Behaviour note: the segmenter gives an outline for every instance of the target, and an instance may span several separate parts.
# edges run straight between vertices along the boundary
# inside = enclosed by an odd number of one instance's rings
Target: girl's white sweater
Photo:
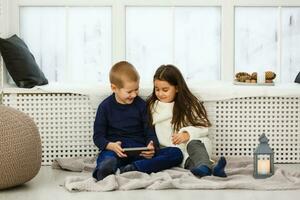
[[[178,134],[180,134],[185,131],[189,133],[190,137],[189,141],[188,142],[184,144],[176,145],[172,144],[172,140],[171,140],[173,132],[172,127],[171,121],[172,119],[174,102],[170,103],[166,103],[158,101],[156,101],[152,110],[153,124],[155,126],[155,130],[160,144],[163,147],[175,146],[180,148],[184,156],[184,158],[182,164],[182,168],[188,156],[188,155],[186,147],[188,143],[192,140],[201,140],[204,144],[207,150],[210,157],[211,157],[212,147],[210,139],[208,137],[208,128],[204,127],[198,127],[190,126],[184,127],[179,130]]]

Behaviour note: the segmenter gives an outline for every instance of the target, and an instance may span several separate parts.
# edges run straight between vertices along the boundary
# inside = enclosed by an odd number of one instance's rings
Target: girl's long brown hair
[[[153,82],[156,80],[166,81],[170,84],[176,87],[178,92],[177,92],[174,100],[173,115],[171,123],[174,131],[179,131],[180,128],[188,126],[208,127],[212,125],[207,118],[207,114],[202,102],[201,102],[192,94],[187,85],[179,69],[172,65],[162,65],[157,69],[153,78]],[[152,112],[154,107],[155,101],[159,99],[155,96],[155,88],[153,88],[153,92],[147,99],[147,107],[149,116],[150,124],[153,124]]]

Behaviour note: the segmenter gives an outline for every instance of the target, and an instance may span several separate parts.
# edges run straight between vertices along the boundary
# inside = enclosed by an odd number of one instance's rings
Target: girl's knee
[[[191,140],[189,143],[188,141],[187,148],[190,146],[200,145],[203,144],[201,140]]]
[[[187,145],[187,150],[188,154],[190,154],[194,152],[204,151],[205,150],[205,146],[203,142],[202,144],[202,141],[198,140],[194,140],[190,141]]]

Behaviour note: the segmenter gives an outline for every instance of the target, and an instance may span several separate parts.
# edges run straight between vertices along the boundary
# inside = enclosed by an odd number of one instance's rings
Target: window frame
[[[120,60],[126,59],[126,21],[125,19],[126,15],[125,11],[127,6],[189,6],[189,7],[196,6],[217,6],[221,7],[221,50],[220,54],[221,56],[220,81],[231,81],[234,79],[235,65],[235,55],[234,50],[235,45],[234,30],[235,32],[234,19],[235,7],[243,6],[244,7],[253,7],[257,6],[262,7],[289,7],[300,6],[299,0],[150,0],[90,0],[88,1],[82,0],[5,0],[0,0],[0,21],[5,22],[0,31],[0,36],[4,37],[13,33],[19,33],[19,6],[65,6],[69,7],[78,6],[111,6],[112,10],[112,62],[114,63]],[[279,61],[279,66],[281,63],[280,59],[281,51],[280,45],[277,53]],[[2,75],[4,85],[6,81],[6,77]],[[280,74],[277,79],[280,81]]]

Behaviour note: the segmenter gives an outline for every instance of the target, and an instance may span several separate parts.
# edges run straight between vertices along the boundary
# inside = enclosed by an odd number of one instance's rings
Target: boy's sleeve
[[[94,131],[93,140],[95,144],[100,150],[104,150],[109,142],[105,137],[107,129],[107,120],[105,111],[102,107],[101,104],[98,108],[94,124]]]
[[[150,126],[149,121],[147,110],[145,105],[145,109],[143,111],[142,115],[143,115],[142,117],[145,131],[147,139],[147,143],[148,145],[151,140],[152,140],[154,144],[155,149],[159,149],[159,142],[155,131],[154,126]]]
[[[147,136],[147,143],[148,145],[151,140],[152,140],[154,144],[154,146],[156,150],[159,149],[159,144],[157,136],[155,131],[153,127],[150,127],[148,124],[147,132],[148,130],[147,134],[148,138]]]

